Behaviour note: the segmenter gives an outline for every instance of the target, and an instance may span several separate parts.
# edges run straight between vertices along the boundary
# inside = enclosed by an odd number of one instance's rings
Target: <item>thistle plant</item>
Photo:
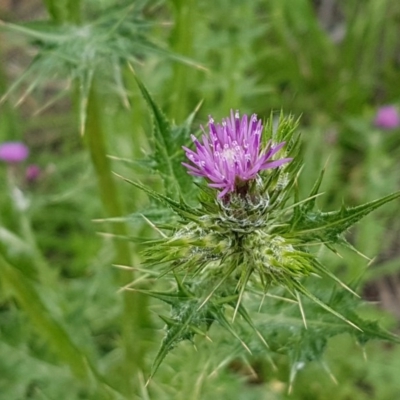
[[[337,211],[323,212],[317,206],[323,170],[308,196],[301,198],[297,183],[302,166],[299,135],[296,130],[298,121],[281,113],[277,125],[272,115],[264,123],[255,114],[250,117],[232,111],[229,117],[217,123],[210,116],[207,128],[201,127],[202,136],[190,135],[194,146],[190,148],[188,142],[193,114],[181,127],[173,127],[164,116],[142,84],[137,82],[154,116],[153,137],[156,152],[150,163],[163,179],[166,194],[156,192],[140,182],[128,181],[145,192],[159,204],[141,213],[161,238],[145,240],[143,254],[148,275],[170,282],[170,289],[162,291],[140,289],[132,285],[131,290],[143,292],[170,305],[170,315],[159,315],[166,324],[166,335],[154,362],[150,377],[154,374],[164,358],[179,342],[201,336],[210,339],[210,328],[217,324],[236,338],[247,352],[261,351],[247,332],[251,332],[263,346],[263,352],[269,357],[275,353],[285,353],[290,357],[292,364],[291,380],[304,362],[321,358],[328,338],[347,331],[361,343],[376,338],[397,341],[396,337],[383,330],[373,321],[364,321],[354,310],[361,303],[354,284],[350,287],[319,261],[315,249],[324,246],[335,253],[340,245],[356,251],[346,239],[345,232],[370,212],[400,196],[399,192],[357,207],[343,207]],[[265,316],[263,302],[267,297],[272,300]],[[284,315],[300,317],[301,327]],[[197,179],[191,188],[187,183],[188,174]],[[254,306],[258,297],[259,313]],[[266,325],[263,318],[271,320],[271,324]],[[334,283],[327,289],[326,280]]]

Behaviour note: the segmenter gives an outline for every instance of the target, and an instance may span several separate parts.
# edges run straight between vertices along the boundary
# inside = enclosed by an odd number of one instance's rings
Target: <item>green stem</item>
[[[69,0],[66,5],[67,15],[68,21],[72,23],[79,24],[81,21],[81,0]]]
[[[57,2],[57,0],[43,0],[43,2],[52,20],[58,24],[62,23],[63,22],[62,13],[62,9],[60,6],[60,2]]]
[[[88,100],[85,135],[86,141],[97,177],[101,200],[107,217],[118,217],[124,214],[114,177],[112,174],[110,162],[107,157],[106,144],[106,134],[101,122],[102,110],[100,99],[96,89],[96,82],[93,81]],[[139,293],[123,291],[122,335],[124,350],[124,361],[121,372],[127,379],[125,391],[131,394],[135,389],[135,381],[139,372],[143,367],[143,348],[141,344],[141,332],[146,316],[145,297]],[[131,266],[132,262],[131,248],[127,241],[116,239],[114,243],[115,247],[115,264]],[[120,269],[118,283],[122,287],[133,281],[134,277],[133,272]],[[127,236],[128,232],[125,223],[114,223],[111,227],[113,233],[117,236]]]
[[[14,170],[13,165],[8,165],[8,182],[9,192],[12,199],[13,206],[15,211],[18,216],[18,220],[20,229],[20,233],[26,244],[30,247],[32,254],[32,260],[38,275],[39,281],[46,286],[54,288],[57,283],[57,271],[51,268],[41,251],[36,240],[36,237],[32,228],[31,221],[29,213],[28,204],[22,204],[29,201],[25,197],[24,193],[17,187],[15,176],[17,172]]]
[[[22,236],[28,244],[32,250],[33,254],[33,261],[35,265],[38,272],[39,280],[44,286],[55,288],[55,285],[57,285],[57,270],[52,268],[51,268],[38,245],[36,239],[34,232],[32,229],[30,217],[26,211],[21,211],[19,214],[19,219],[21,232]]]
[[[81,19],[81,0],[42,0],[52,20],[58,24],[61,24],[67,22],[75,24],[79,23]]]
[[[195,0],[172,0],[175,10],[175,26],[171,38],[171,49],[178,54],[188,56],[192,55],[193,41],[193,36],[195,29],[195,12],[196,4]],[[173,93],[173,98],[171,104],[171,116],[179,123],[183,121],[188,114],[188,91],[190,80],[194,79],[195,69],[181,63],[175,63],[173,69],[173,75],[170,93]]]

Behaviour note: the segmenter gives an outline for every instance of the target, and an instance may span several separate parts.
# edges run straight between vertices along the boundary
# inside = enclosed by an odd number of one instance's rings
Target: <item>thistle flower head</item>
[[[260,171],[278,167],[290,161],[291,158],[272,160],[273,156],[284,146],[285,142],[274,144],[270,141],[263,148],[261,137],[263,130],[262,121],[254,114],[249,118],[244,114],[241,119],[239,113],[231,111],[231,116],[223,120],[221,124],[214,122],[213,118],[209,116],[208,133],[201,127],[204,133],[200,142],[193,134],[192,139],[196,147],[194,151],[186,147],[183,147],[191,164],[183,163],[189,174],[206,178],[210,182],[209,186],[220,191],[218,197],[222,198],[228,193],[246,193],[248,186],[257,176]]]
[[[30,164],[26,169],[25,174],[26,179],[28,182],[32,182],[36,181],[39,177],[41,173],[41,170],[39,166],[34,164]]]
[[[374,123],[378,128],[387,129],[392,129],[396,128],[400,126],[400,116],[395,106],[388,105],[390,106],[385,106],[380,108],[377,112],[375,118]]]
[[[0,145],[0,160],[9,163],[18,163],[23,161],[27,158],[29,154],[29,150],[27,146],[20,142],[5,142]]]

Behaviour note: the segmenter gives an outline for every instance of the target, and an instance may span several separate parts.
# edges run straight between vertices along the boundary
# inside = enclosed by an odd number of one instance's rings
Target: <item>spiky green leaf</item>
[[[191,179],[181,164],[184,160],[184,154],[182,147],[187,141],[189,137],[189,128],[194,117],[194,113],[188,117],[182,126],[176,127],[172,126],[164,114],[155,102],[143,83],[136,77],[138,86],[153,115],[153,130],[152,134],[155,150],[153,158],[156,170],[162,177],[166,194],[170,197],[176,199],[181,195],[188,195],[192,189],[191,184]]]
[[[330,212],[314,211],[302,212],[300,216],[298,214],[296,220],[292,219],[290,226],[290,230],[289,234],[297,237],[301,237],[304,242],[310,241],[317,239],[326,242],[331,242],[336,243],[342,240],[340,236],[348,229],[370,213],[383,205],[400,197],[400,191],[356,207],[347,207],[343,206],[340,210]]]

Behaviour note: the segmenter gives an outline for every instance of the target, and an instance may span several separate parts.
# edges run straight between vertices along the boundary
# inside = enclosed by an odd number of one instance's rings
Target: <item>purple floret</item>
[[[192,139],[196,147],[195,151],[183,146],[189,161],[193,164],[183,163],[189,174],[205,178],[210,181],[209,186],[220,191],[218,197],[222,198],[228,193],[235,191],[249,181],[254,180],[260,171],[278,167],[292,160],[290,157],[276,160],[270,160],[285,144],[284,142],[274,145],[269,141],[265,148],[261,148],[261,137],[264,126],[254,113],[249,120],[247,115],[243,115],[241,119],[237,110],[235,114],[231,110],[231,116],[223,120],[221,124],[215,124],[213,119],[209,116],[208,133],[201,127],[204,133],[201,138],[202,143],[192,134]]]

